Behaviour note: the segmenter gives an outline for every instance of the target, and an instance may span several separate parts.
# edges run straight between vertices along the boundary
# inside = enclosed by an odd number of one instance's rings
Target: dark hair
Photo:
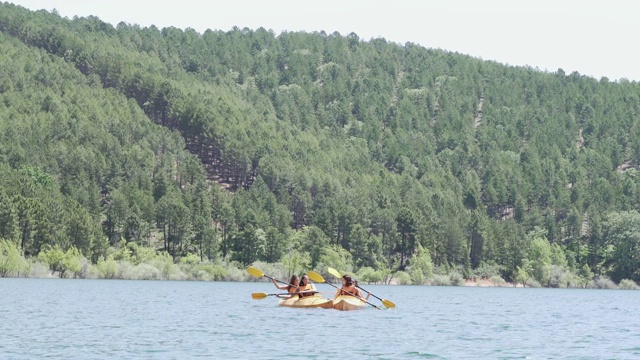
[[[300,279],[300,285],[303,285],[304,282],[304,285],[308,285],[309,283],[309,279],[307,275],[305,274],[306,275],[302,275]]]
[[[346,286],[353,286],[354,283],[353,282],[352,278],[348,275],[344,274],[342,278],[345,280],[346,284]]]
[[[298,276],[294,274],[290,277],[289,284],[287,288],[287,291],[291,290],[290,289],[295,287],[294,283],[297,279],[299,282]]]

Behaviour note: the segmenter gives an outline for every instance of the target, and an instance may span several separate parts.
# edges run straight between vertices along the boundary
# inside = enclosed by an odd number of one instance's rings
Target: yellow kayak
[[[319,295],[313,295],[308,297],[300,298],[297,296],[279,301],[279,306],[291,307],[298,308],[320,308],[331,309],[333,306],[333,300],[325,298]]]
[[[333,308],[337,310],[343,310],[341,311],[351,310],[355,310],[364,309],[367,303],[353,296],[341,295],[336,298],[333,302]]]

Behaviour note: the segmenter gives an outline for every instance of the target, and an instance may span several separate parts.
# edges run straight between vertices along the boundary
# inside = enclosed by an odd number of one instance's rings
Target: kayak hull
[[[337,297],[337,298],[333,300],[333,309],[344,311],[357,310],[363,309],[367,306],[365,302],[353,296],[342,295]]]
[[[307,296],[309,297],[299,298],[297,295],[289,299],[279,300],[279,306],[298,308],[318,308],[331,309],[333,306],[333,300],[324,298],[319,295]]]

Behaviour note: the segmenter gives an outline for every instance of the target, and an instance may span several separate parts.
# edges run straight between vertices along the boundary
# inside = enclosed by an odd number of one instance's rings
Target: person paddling
[[[301,276],[299,292],[299,297],[301,298],[309,296],[311,296],[317,293],[316,287],[312,282],[311,284],[308,277],[306,274]]]
[[[365,299],[359,290],[355,285],[354,280],[350,276],[346,274],[342,276],[342,287],[336,292],[335,299],[339,296],[345,295],[350,296],[354,296],[363,300],[367,301],[370,295],[369,293]]]
[[[290,294],[298,292],[299,288],[299,279],[297,275],[293,274],[290,279],[288,284],[286,285],[278,285],[278,283],[274,280],[276,279],[271,279],[273,283],[277,288],[281,290],[285,290]],[[294,296],[292,295],[288,295],[288,297]]]

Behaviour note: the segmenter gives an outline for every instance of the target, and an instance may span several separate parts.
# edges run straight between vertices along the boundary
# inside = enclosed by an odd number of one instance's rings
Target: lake
[[[346,312],[332,310],[279,308],[275,297],[258,300],[251,299],[251,292],[278,292],[271,283],[30,279],[0,279],[0,359],[72,358],[77,359],[138,359],[235,358],[273,359],[280,358],[323,359],[359,358],[374,359],[467,359],[625,359],[640,358],[640,291],[406,286],[362,286],[382,298],[389,299],[397,304],[397,309],[380,311],[370,307],[366,310]],[[333,293],[334,289],[326,284],[317,284],[318,290]],[[379,301],[371,297],[371,302],[380,305]]]

